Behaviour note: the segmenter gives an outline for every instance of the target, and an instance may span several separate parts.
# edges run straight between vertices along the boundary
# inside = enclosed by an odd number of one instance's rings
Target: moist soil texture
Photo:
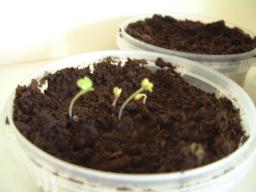
[[[137,39],[142,41],[159,47],[180,51],[192,53],[205,54],[217,55],[236,54],[250,51],[256,48],[256,37],[252,38],[238,27],[230,28],[226,26],[224,21],[221,20],[211,23],[204,24],[204,23],[198,21],[184,20],[177,20],[173,17],[169,16],[154,15],[153,17],[142,20],[129,24],[125,30],[128,34]]]
[[[240,113],[227,98],[218,98],[212,93],[207,93],[191,85],[183,79],[181,75],[175,71],[175,67],[159,58],[155,62],[157,66],[155,70],[149,70],[146,60],[137,60],[127,59],[124,65],[109,57],[94,63],[94,72],[89,67],[83,68],[66,68],[51,74],[46,74],[40,81],[32,80],[29,86],[18,86],[16,90],[13,119],[16,126],[25,137],[41,149],[63,160],[89,168],[112,172],[131,173],[160,173],[186,170],[208,164],[227,156],[238,148],[241,140],[246,137],[241,124]],[[125,109],[121,119],[117,119],[119,108],[126,98],[140,87],[140,83],[143,78],[147,78],[154,83],[153,92],[145,92],[148,96],[145,104],[140,100],[132,100]],[[94,83],[94,91],[82,96],[76,103],[72,114],[76,116],[75,120],[70,120],[68,116],[68,109],[71,99],[79,90],[76,85],[76,81],[85,76],[90,77]],[[114,98],[112,91],[115,86],[122,88],[122,93],[115,107],[111,106]],[[48,88],[43,91],[39,89],[47,80]]]

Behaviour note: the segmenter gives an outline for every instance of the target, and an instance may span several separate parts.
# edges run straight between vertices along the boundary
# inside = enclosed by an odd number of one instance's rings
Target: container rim
[[[198,177],[202,175],[206,172],[214,171],[217,167],[224,167],[237,157],[239,157],[241,153],[245,153],[250,148],[255,147],[255,138],[250,137],[245,143],[235,151],[229,155],[215,162],[196,168],[183,171],[167,173],[149,174],[132,174],[108,172],[92,169],[69,163],[51,155],[36,146],[25,137],[16,127],[13,120],[13,103],[15,95],[15,89],[10,97],[9,96],[7,107],[8,111],[7,111],[10,124],[13,129],[18,142],[29,151],[39,157],[42,162],[48,162],[60,172],[67,173],[81,177],[88,177],[100,180],[127,182],[139,183],[144,182],[155,182],[172,180],[176,180],[182,178]],[[30,80],[34,77],[44,73],[46,71],[54,66],[63,66],[63,62],[67,63],[71,62],[80,61],[86,58],[86,62],[95,61],[110,56],[122,58],[123,57],[127,58],[128,57],[136,58],[135,56],[142,58],[153,58],[162,57],[165,61],[169,58],[175,59],[175,62],[189,62],[190,67],[193,68],[201,69],[203,73],[215,75],[220,81],[225,81],[232,85],[232,86],[246,102],[248,104],[249,108],[250,114],[256,114],[256,110],[252,101],[243,89],[223,75],[218,72],[201,65],[193,61],[186,59],[154,52],[142,51],[124,51],[113,50],[109,51],[104,51],[82,54],[73,56],[50,63],[41,69],[37,71],[25,79],[23,82]],[[252,118],[249,124],[251,129],[256,126],[256,118]],[[223,169],[223,174],[228,170]],[[72,66],[78,66],[77,64]]]
[[[210,19],[216,21],[221,19],[201,15],[189,14],[175,13],[165,12],[161,12],[159,13],[155,13],[139,15],[130,18],[124,21],[119,25],[118,34],[120,37],[132,45],[141,49],[146,50],[164,53],[166,54],[170,54],[198,61],[210,61],[214,62],[219,61],[239,61],[244,59],[248,59],[256,56],[256,48],[246,52],[235,54],[228,54],[224,55],[216,54],[217,55],[209,54],[201,54],[193,53],[182,51],[178,51],[161,47],[156,46],[139,40],[135,38],[128,34],[125,30],[128,25],[133,22],[135,22],[139,20],[143,20],[146,18],[151,17],[155,14],[159,14],[165,16],[171,16],[175,18],[178,17],[183,17],[185,18],[181,20],[188,19],[195,19],[200,21],[204,23],[201,19]],[[230,27],[230,26],[234,26],[238,27],[247,33],[252,37],[256,36],[256,34],[247,29],[243,27],[227,21],[225,21],[225,24]]]

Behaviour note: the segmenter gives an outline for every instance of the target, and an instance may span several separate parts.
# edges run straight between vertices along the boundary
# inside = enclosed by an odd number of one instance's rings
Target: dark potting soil
[[[235,27],[234,28],[230,28],[226,26],[224,21],[222,20],[211,23],[205,24],[198,21],[184,20],[177,20],[172,17],[168,16],[155,15],[151,18],[147,18],[144,20],[138,21],[134,23],[129,24],[126,29],[126,32],[133,37],[142,41],[156,46],[174,50],[182,51],[192,53],[210,54],[217,55],[234,54],[246,52],[256,48],[256,37],[253,39],[247,34],[239,28]]]
[[[81,69],[73,68],[67,68],[45,76],[43,81],[48,80],[48,88],[43,94],[38,88],[38,82],[34,79],[29,86],[19,86],[16,90],[16,94],[14,110],[14,121],[19,130],[33,143],[40,148],[59,158],[75,164],[95,169],[115,172],[132,173],[149,173],[170,172],[189,169],[211,163],[228,155],[238,148],[240,141],[245,135],[241,124],[239,112],[227,98],[221,98],[217,99],[214,94],[204,92],[188,83],[178,74],[170,63],[166,63],[160,58],[155,61],[159,69],[153,72],[146,68],[145,60],[127,60],[125,66],[111,65],[112,59],[108,58],[96,64],[93,75],[88,68]],[[131,101],[125,109],[120,121],[117,117],[119,108],[126,98],[140,87],[140,81],[147,76],[154,84],[153,93],[147,93],[148,97],[145,105],[140,101]],[[74,106],[73,114],[80,120],[71,122],[68,117],[68,106],[73,96],[79,91],[75,82],[86,75],[93,80],[95,90],[81,97]],[[116,107],[112,106],[113,97],[112,90],[114,86],[121,87],[123,91]]]

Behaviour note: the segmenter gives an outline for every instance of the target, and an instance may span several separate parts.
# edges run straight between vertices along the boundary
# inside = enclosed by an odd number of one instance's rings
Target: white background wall
[[[256,0],[104,0],[95,0],[91,1],[83,0],[40,0],[0,0],[0,64],[20,63],[25,62],[66,56],[87,51],[102,49],[102,44],[104,44],[103,48],[115,48],[114,39],[115,27],[110,28],[109,25],[118,25],[122,19],[122,16],[128,15],[162,11],[167,12],[187,13],[214,17],[232,22],[245,27],[252,31],[256,32]],[[89,31],[85,26],[90,23],[95,30],[96,25],[95,22],[100,20],[106,20],[99,25],[99,30]],[[91,42],[91,35],[96,35],[101,43],[101,48],[97,47],[97,42]],[[112,17],[118,17],[115,23],[109,23],[108,19]]]

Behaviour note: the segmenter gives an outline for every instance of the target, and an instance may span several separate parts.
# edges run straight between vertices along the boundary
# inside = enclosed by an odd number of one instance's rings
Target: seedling
[[[75,103],[80,97],[88,92],[92,91],[94,90],[93,86],[93,82],[92,81],[89,77],[85,76],[84,78],[80,79],[76,82],[77,86],[81,89],[73,98],[70,103],[69,108],[69,112],[68,112],[70,120],[71,119],[73,118],[72,112],[73,108],[73,107]]]
[[[144,105],[146,103],[147,95],[142,93],[140,93],[138,94],[134,97],[134,100],[138,100],[143,99],[143,101],[142,101]]]
[[[124,109],[131,100],[136,97],[136,95],[140,94],[141,92],[146,91],[152,92],[153,90],[153,83],[151,82],[146,78],[144,78],[141,82],[141,87],[131,95],[127,98],[120,108],[118,115],[118,119],[120,120]]]
[[[114,87],[113,89],[114,99],[112,105],[113,106],[115,106],[122,92],[122,89],[118,87]]]

